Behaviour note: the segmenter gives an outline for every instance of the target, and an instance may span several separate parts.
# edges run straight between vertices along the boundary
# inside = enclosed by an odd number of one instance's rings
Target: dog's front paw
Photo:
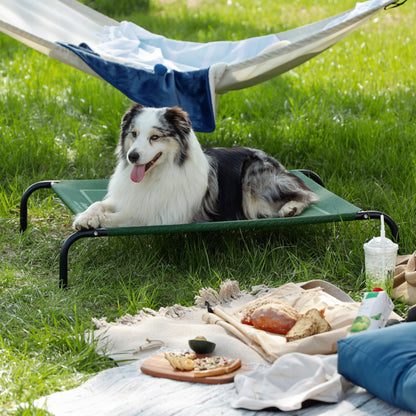
[[[92,205],[85,211],[77,215],[73,223],[73,229],[78,230],[92,229],[97,228],[104,227],[105,219],[105,213],[102,207],[98,203]]]
[[[98,228],[100,227],[100,223],[97,217],[91,217],[93,216],[79,214],[75,219],[73,223],[73,228],[78,231],[82,230]]]
[[[75,219],[73,223],[73,228],[76,230],[82,230],[98,228],[101,226],[99,218],[97,216],[88,214],[86,212],[79,214],[78,214]]]

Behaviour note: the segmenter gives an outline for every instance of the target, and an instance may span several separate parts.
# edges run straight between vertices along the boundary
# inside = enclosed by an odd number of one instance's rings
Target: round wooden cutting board
[[[166,378],[182,381],[186,381],[207,384],[220,384],[233,382],[235,375],[244,372],[252,370],[251,367],[243,363],[241,367],[234,372],[218,376],[204,377],[194,377],[193,371],[184,371],[173,369],[168,361],[164,356],[164,352],[151,357],[144,361],[141,367],[142,372],[151,376]]]

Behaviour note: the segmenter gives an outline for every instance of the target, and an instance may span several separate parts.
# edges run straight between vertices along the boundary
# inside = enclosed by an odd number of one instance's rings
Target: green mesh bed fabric
[[[148,226],[107,228],[108,236],[136,235],[194,232],[230,230],[240,229],[273,228],[279,226],[325,223],[340,221],[352,221],[361,209],[335,195],[300,172],[292,171],[304,181],[319,196],[319,200],[298,216],[285,218],[279,218],[214,222]],[[103,199],[107,190],[108,180],[101,179],[97,180],[64,180],[52,184],[52,189],[74,214],[82,212],[92,203]]]

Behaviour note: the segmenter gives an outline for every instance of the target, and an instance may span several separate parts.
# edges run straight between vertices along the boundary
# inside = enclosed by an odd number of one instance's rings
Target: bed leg
[[[398,227],[395,221],[388,215],[384,213],[377,211],[361,211],[356,214],[355,219],[357,220],[376,219],[380,219],[381,215],[383,215],[385,223],[389,226],[393,239],[398,243],[400,238],[399,231]]]
[[[61,248],[60,254],[59,273],[59,288],[68,288],[68,256],[69,250],[73,243],[78,240],[82,238],[91,237],[102,237],[108,235],[106,229],[94,229],[90,230],[85,230],[79,231],[69,236],[65,241]]]
[[[58,181],[40,181],[29,186],[23,194],[20,203],[20,231],[25,232],[27,228],[28,212],[27,208],[29,196],[35,191],[39,189],[45,188],[50,189],[53,183],[60,182]]]

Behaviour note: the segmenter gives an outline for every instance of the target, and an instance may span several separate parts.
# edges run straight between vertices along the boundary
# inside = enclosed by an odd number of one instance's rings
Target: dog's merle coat
[[[317,200],[317,196],[297,177],[288,171],[275,159],[262,151],[245,147],[221,148],[202,147],[197,140],[187,114],[177,107],[157,109],[134,104],[122,117],[118,156],[118,164],[109,184],[108,193],[104,200],[93,204],[85,211],[77,216],[74,222],[75,229],[122,226],[165,224],[291,216],[299,214],[313,202]]]

